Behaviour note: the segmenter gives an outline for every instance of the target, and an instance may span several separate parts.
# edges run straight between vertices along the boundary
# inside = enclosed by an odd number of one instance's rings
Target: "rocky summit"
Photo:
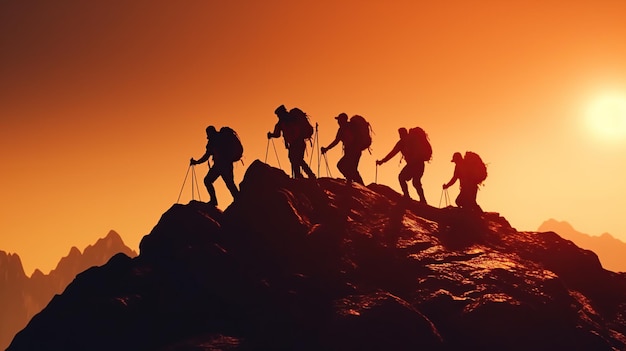
[[[484,350],[622,350],[626,348],[626,275],[604,270],[595,253],[580,248],[552,232],[519,232],[497,213],[469,213],[456,208],[437,209],[405,198],[386,186],[374,184],[365,187],[336,179],[292,180],[283,172],[256,161],[247,169],[238,199],[224,211],[200,202],[172,206],[142,241],[139,256],[115,255],[107,264],[84,271],[16,336],[8,350]]]

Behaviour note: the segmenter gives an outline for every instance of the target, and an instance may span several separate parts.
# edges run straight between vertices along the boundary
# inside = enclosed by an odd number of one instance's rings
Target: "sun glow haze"
[[[587,124],[591,131],[604,140],[613,142],[618,141],[626,142],[626,92],[617,92],[613,93],[608,93],[598,96],[590,103],[585,115]]]

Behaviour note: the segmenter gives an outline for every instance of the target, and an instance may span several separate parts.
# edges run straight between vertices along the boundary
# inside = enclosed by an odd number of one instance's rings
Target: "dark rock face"
[[[597,256],[552,233],[518,232],[496,213],[472,214],[454,208],[438,209],[405,200],[390,188],[375,184],[365,187],[334,179],[294,180],[279,171],[257,161],[250,166],[241,185],[240,197],[224,212],[200,202],[174,206],[164,214],[151,233],[142,239],[140,255],[133,259],[119,253],[104,266],[88,269],[79,276],[17,335],[8,350],[454,350],[610,350],[626,348],[626,276],[602,269]]]
[[[0,250],[0,312],[0,349],[4,350],[9,344],[17,332],[24,328],[32,316],[41,311],[50,301],[55,294],[60,294],[75,277],[79,273],[90,267],[104,264],[115,254],[120,252],[133,257],[137,254],[125,245],[119,235],[115,231],[110,231],[105,238],[100,239],[93,245],[88,246],[82,254],[76,247],[72,247],[68,255],[60,260],[56,268],[46,275],[37,269],[31,277],[27,277],[23,269],[19,256],[15,254],[9,256]]]

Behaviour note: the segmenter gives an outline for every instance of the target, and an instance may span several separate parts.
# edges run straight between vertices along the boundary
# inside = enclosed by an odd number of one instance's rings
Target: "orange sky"
[[[375,160],[382,157],[395,145],[397,127],[422,126],[430,135],[435,154],[422,179],[429,202],[438,206],[442,184],[450,179],[454,165],[448,161],[454,151],[475,150],[489,165],[489,177],[477,198],[484,210],[499,212],[519,230],[535,230],[547,218],[569,221],[578,231],[598,235],[606,231],[626,242],[626,224],[622,219],[626,201],[626,132],[612,125],[612,138],[586,123],[586,111],[593,102],[611,93],[626,102],[626,2],[622,1],[357,1],[154,1],[7,1],[0,2],[0,161],[2,165],[3,199],[0,210],[0,250],[19,253],[28,274],[38,267],[47,273],[72,246],[84,248],[114,228],[133,249],[177,198],[190,157],[200,157],[204,151],[206,125],[231,125],[243,138],[246,165],[265,156],[268,132],[277,120],[272,111],[281,104],[301,107],[319,124],[322,146],[331,142],[337,127],[333,117],[340,112],[363,115],[371,121],[375,133],[372,155],[364,154],[360,167],[366,183],[374,182]],[[398,189],[399,156],[378,169],[378,181]],[[220,179],[217,192],[223,209],[231,200]],[[334,176],[341,149],[335,148],[328,155]],[[276,142],[283,167],[288,164],[285,150]],[[245,167],[235,167],[236,180],[241,181]],[[199,178],[205,176],[206,164],[197,168]],[[180,202],[190,201],[189,186]],[[278,165],[270,149],[269,164]],[[450,188],[453,199],[459,188]]]

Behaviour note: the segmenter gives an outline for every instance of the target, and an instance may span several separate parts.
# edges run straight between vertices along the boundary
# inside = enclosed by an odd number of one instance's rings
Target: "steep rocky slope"
[[[151,233],[142,239],[140,255],[133,259],[119,253],[104,266],[88,269],[79,276],[18,334],[8,350],[417,350],[613,350],[626,348],[626,276],[603,269],[596,255],[553,233],[518,232],[496,213],[466,213],[456,208],[437,209],[406,200],[388,187],[375,184],[365,187],[334,179],[291,180],[282,172],[257,161],[247,169],[239,198],[223,212],[200,201],[174,206],[165,213]]]

